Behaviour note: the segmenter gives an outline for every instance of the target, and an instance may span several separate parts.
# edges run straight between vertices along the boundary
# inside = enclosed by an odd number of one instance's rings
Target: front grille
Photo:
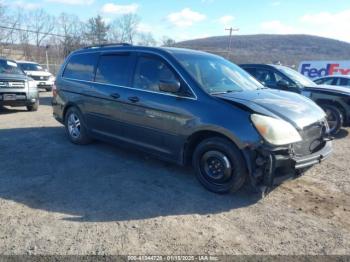
[[[300,132],[299,132],[303,140],[293,145],[294,153],[298,156],[302,156],[309,155],[318,151],[324,146],[325,142],[323,138],[324,138],[327,128],[326,129],[326,124],[323,120],[322,122],[318,122],[306,127]]]
[[[0,88],[25,88],[25,82],[23,81],[0,81]]]
[[[30,76],[31,78],[37,81],[48,81],[49,80],[49,76]]]

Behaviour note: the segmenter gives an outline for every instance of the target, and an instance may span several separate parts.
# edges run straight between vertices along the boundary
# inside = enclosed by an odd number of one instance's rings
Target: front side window
[[[271,70],[257,68],[254,75],[260,82],[268,86],[276,86],[277,82],[275,75]]]
[[[350,78],[340,78],[340,86],[350,86]]]
[[[98,67],[97,66],[95,81],[99,83],[103,83],[116,85],[123,86],[127,86],[129,79],[128,71],[130,60],[130,56],[126,54],[124,55],[102,55],[99,60]]]
[[[23,75],[24,73],[18,66],[15,62],[8,60],[0,60],[0,74],[14,74],[14,75],[18,74]]]
[[[332,78],[322,78],[324,79],[320,79],[315,81],[314,82],[320,85],[325,84],[329,85],[333,85],[334,81],[334,79]]]
[[[159,87],[161,82],[164,81],[170,82],[175,81],[179,81],[177,77],[167,64],[161,60],[157,58],[151,57],[140,57],[137,64],[135,72],[134,79],[133,83],[135,88],[152,91],[162,92]]]
[[[256,79],[247,72],[234,64],[220,57],[210,55],[196,54],[187,54],[179,53],[174,55],[175,57],[197,82],[201,86],[203,90],[210,94],[233,92],[240,92],[246,90],[254,90],[264,88]]]
[[[79,80],[92,81],[93,79],[94,73],[94,69],[97,62],[98,53],[91,53],[93,54],[86,53],[88,54],[83,54],[73,55],[70,59],[64,71],[63,76],[63,77],[68,78]]]

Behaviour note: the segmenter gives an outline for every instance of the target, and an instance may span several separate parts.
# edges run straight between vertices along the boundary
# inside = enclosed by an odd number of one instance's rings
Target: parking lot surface
[[[334,142],[335,152],[329,160],[308,171],[303,177],[284,183],[262,200],[246,188],[236,194],[218,195],[206,191],[196,180],[190,169],[169,164],[135,151],[130,151],[99,142],[86,146],[75,146],[66,139],[63,127],[52,118],[50,93],[41,93],[41,105],[38,112],[28,112],[21,108],[6,108],[0,111],[0,253],[5,254],[157,254],[198,254],[350,254],[350,138],[349,129],[343,129]]]

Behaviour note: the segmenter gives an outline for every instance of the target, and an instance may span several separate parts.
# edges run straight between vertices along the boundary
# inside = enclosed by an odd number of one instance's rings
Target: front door
[[[154,55],[150,56],[145,54],[138,57],[136,64],[131,88],[126,89],[127,96],[121,113],[121,120],[124,124],[124,129],[123,136],[131,142],[154,153],[174,160],[178,160],[179,154],[185,136],[183,134],[189,124],[193,118],[190,109],[196,102],[194,94],[190,92],[188,87],[172,67],[166,61],[159,57]],[[161,81],[169,81],[177,79],[181,84],[180,92],[175,94],[161,91],[159,87]]]

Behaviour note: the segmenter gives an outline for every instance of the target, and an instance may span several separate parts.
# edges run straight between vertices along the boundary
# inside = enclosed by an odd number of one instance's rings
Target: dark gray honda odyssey
[[[68,138],[75,144],[86,144],[94,138],[139,149],[151,154],[182,165],[192,163],[198,179],[209,190],[219,193],[238,190],[247,179],[254,187],[262,189],[270,188],[288,177],[294,177],[300,174],[307,168],[322,161],[330,155],[332,147],[329,137],[329,131],[324,112],[311,100],[298,94],[265,88],[245,71],[221,57],[202,52],[183,49],[139,47],[122,44],[86,48],[74,52],[69,56],[58,74],[54,89],[53,108],[55,118],[65,125]]]

